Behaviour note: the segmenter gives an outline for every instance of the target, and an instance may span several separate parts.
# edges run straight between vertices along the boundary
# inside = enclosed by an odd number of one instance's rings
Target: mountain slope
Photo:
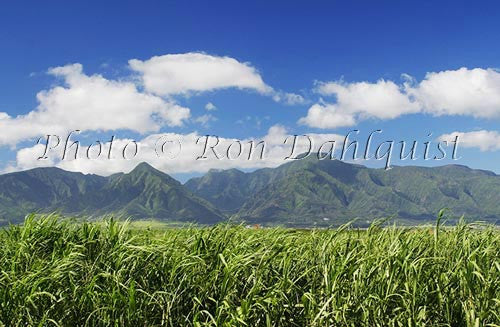
[[[242,175],[237,179],[246,181],[244,187],[248,196],[234,216],[239,219],[256,223],[283,223],[293,225],[303,225],[340,223],[356,218],[366,221],[379,217],[395,216],[401,219],[414,221],[433,220],[440,209],[449,207],[454,215],[464,215],[468,218],[492,221],[500,221],[500,177],[493,173],[455,165],[431,168],[419,167],[395,167],[390,170],[374,169],[333,160],[316,160],[308,158],[272,169],[265,169]],[[218,202],[230,201],[225,192],[217,192],[227,187],[227,181],[234,182],[224,171],[211,175],[212,185],[211,193],[206,191],[206,176],[186,183],[196,193],[210,201],[215,195],[219,196]]]
[[[207,174],[202,177],[190,179],[184,186],[192,192],[205,199],[224,212],[236,212],[243,204],[252,191],[249,186],[249,176],[250,175],[236,169],[232,169],[222,171],[214,170],[210,170]]]
[[[195,194],[207,200],[223,211],[230,213],[236,213],[246,201],[256,193],[267,185],[283,178],[296,171],[303,169],[304,165],[307,164],[307,160],[301,160],[291,164],[285,164],[275,168],[265,168],[257,170],[253,172],[246,173],[236,169],[220,170],[213,169],[203,176],[190,179],[183,185]]]
[[[120,173],[106,177],[69,172],[56,168],[40,168],[0,176],[0,223],[20,221],[24,215],[34,211],[43,212],[59,211],[69,215],[99,216],[106,214],[118,214],[136,219],[149,218],[172,221],[187,221],[203,223],[214,223],[225,219],[226,215],[246,222],[300,226],[341,223],[358,218],[364,223],[375,218],[392,216],[413,222],[433,220],[439,210],[445,207],[450,208],[455,215],[464,215],[468,218],[500,223],[500,176],[490,172],[454,165],[431,168],[419,167],[395,167],[391,170],[375,169],[334,160],[317,160],[310,158],[271,168],[261,169],[248,173],[233,169],[222,171],[212,170],[202,177],[193,179],[183,185],[168,175],[144,163],[127,174]]]
[[[26,171],[13,173],[0,176],[0,218],[4,221],[18,221],[31,212],[48,212],[57,211],[72,215],[87,215],[94,216],[108,214],[117,214],[133,218],[153,218],[162,220],[187,221],[206,223],[212,223],[225,219],[223,215],[209,203],[194,195],[176,180],[144,163],[138,165],[134,170],[127,174],[117,174],[107,177],[70,172],[55,168],[38,168]]]
[[[107,178],[95,175],[86,175],[79,173],[68,172],[57,168],[37,168],[31,170],[6,174],[0,176],[0,217],[13,220],[21,218],[26,214],[33,211],[46,211],[61,210],[67,212],[81,211],[86,209],[86,201],[81,201],[87,197],[91,198],[100,189],[106,184]]]
[[[113,176],[100,192],[102,197],[99,207],[102,212],[118,212],[138,218],[155,218],[180,221],[196,221],[204,223],[214,223],[225,218],[220,212],[208,202],[196,196],[186,189],[181,183],[164,173],[157,170],[145,163],[141,163],[132,171],[128,174]]]

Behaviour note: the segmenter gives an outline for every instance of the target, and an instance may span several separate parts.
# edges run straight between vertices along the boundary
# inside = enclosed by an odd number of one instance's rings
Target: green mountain
[[[313,224],[324,224],[341,223],[357,218],[362,222],[376,218],[392,216],[411,223],[434,220],[439,210],[447,207],[454,216],[464,215],[470,219],[500,223],[500,176],[488,171],[474,170],[464,166],[452,165],[432,168],[420,167],[395,167],[391,170],[375,169],[334,160],[316,160],[308,158],[280,166],[274,169],[263,169],[248,173],[233,170],[227,171],[213,171],[202,177],[190,180],[184,185],[197,194],[220,208],[235,213],[232,217],[253,223],[278,223],[297,226],[307,226]]]
[[[194,195],[176,180],[143,162],[128,174],[117,174],[107,177],[70,172],[55,168],[38,168],[26,171],[7,174],[0,176],[0,220],[18,222],[27,214],[31,212],[48,212],[57,211],[70,215],[79,215],[96,216],[113,213],[133,218],[151,218],[172,221],[186,221],[204,223],[214,223],[225,219],[224,215],[212,205],[206,201]]]
[[[297,171],[302,169],[301,160],[292,165],[288,164],[282,165],[276,168],[263,168],[250,173],[245,173],[237,169],[221,170],[213,169],[203,176],[190,179],[184,185],[195,194],[207,200],[226,213],[231,214],[238,212],[244,203],[256,194],[256,192],[262,189],[269,184],[284,178]]]
[[[177,180],[145,163],[141,163],[132,171],[128,174],[121,174],[112,176],[100,192],[101,200],[97,205],[100,212],[117,212],[140,218],[146,217],[179,221],[194,221],[206,223],[215,223],[225,218],[219,211],[208,202],[194,195]]]
[[[224,170],[212,170],[202,177],[194,178],[183,185],[168,175],[143,162],[128,174],[121,173],[106,177],[69,172],[56,168],[39,168],[0,176],[0,223],[20,221],[27,213],[57,211],[74,216],[82,215],[95,217],[107,214],[116,214],[137,219],[151,218],[167,221],[178,221],[214,224],[230,217],[238,221],[266,224],[283,224],[291,226],[329,225],[342,223],[357,218],[360,224],[366,224],[375,218],[391,216],[410,223],[418,223],[434,220],[438,211],[443,208],[449,208],[454,215],[500,223],[500,176],[488,171],[476,170],[464,166],[452,165],[431,168],[419,167],[395,167],[391,170],[375,169],[334,160],[317,160],[310,158],[271,168],[261,169],[248,173],[236,169]]]
[[[38,168],[21,172],[5,174],[0,176],[0,219],[9,220],[16,220],[23,217],[28,213],[41,210],[45,211],[58,210],[66,212],[75,212],[85,210],[87,201],[82,201],[83,198],[92,198],[106,183],[106,178],[95,175],[86,175],[79,173],[68,172],[57,168]]]

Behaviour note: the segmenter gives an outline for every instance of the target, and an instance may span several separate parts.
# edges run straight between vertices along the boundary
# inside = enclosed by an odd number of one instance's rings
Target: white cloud
[[[162,125],[179,126],[190,116],[190,110],[156,96],[139,92],[133,83],[121,81],[109,80],[100,75],[85,75],[79,63],[50,69],[48,73],[62,79],[65,84],[37,93],[37,99],[39,104],[35,110],[23,115],[12,117],[5,113],[0,113],[0,145],[14,145],[21,141],[29,139],[46,134],[63,134],[68,131],[76,129],[90,131],[107,131],[125,129],[142,133],[159,130]]]
[[[457,70],[451,70],[431,73],[427,73],[425,78],[416,87],[408,86],[407,90],[408,94],[416,99],[421,105],[424,111],[436,115],[464,115],[483,118],[489,118],[500,117],[500,73],[492,69],[482,69],[478,68],[474,69],[461,68]]]
[[[63,149],[63,144],[51,152],[47,161],[36,160],[42,155],[44,149],[42,145],[22,149],[18,151],[16,164],[8,168],[9,171],[28,169],[42,165],[49,166],[57,166],[66,170],[103,175],[108,175],[119,172],[127,172],[131,170],[139,163],[144,161],[169,174],[199,172],[205,172],[213,168],[217,169],[240,168],[254,168],[275,167],[286,162],[284,158],[290,154],[291,150],[292,138],[284,145],[285,139],[290,136],[284,126],[274,125],[265,136],[240,140],[242,147],[241,157],[235,158],[239,150],[236,139],[226,138],[219,138],[219,144],[215,148],[218,154],[223,159],[217,159],[211,151],[207,151],[207,159],[201,160],[195,159],[203,154],[205,136],[198,133],[180,134],[170,133],[149,135],[138,142],[139,151],[137,157],[127,160],[121,158],[124,147],[129,143],[128,153],[134,153],[134,147],[131,139],[116,139],[113,143],[112,159],[107,158],[110,143],[103,144],[103,154],[97,159],[86,159],[86,147],[80,146],[78,159],[73,159],[74,152],[64,161],[60,160]],[[313,142],[313,150],[317,151],[323,142],[334,141],[341,145],[345,137],[335,134],[308,134]],[[304,137],[300,137],[294,156],[308,150],[308,140]],[[257,143],[263,140],[266,145],[263,159],[258,159],[262,147]],[[254,147],[252,159],[248,160],[250,146],[249,142],[254,140]],[[230,151],[231,160],[227,158],[227,150],[230,144],[233,144]],[[209,145],[214,145],[216,141],[215,137],[209,140]],[[97,152],[95,147],[90,153],[92,158]],[[163,155],[160,151],[164,143],[166,144]],[[182,151],[178,152],[179,141],[182,146]],[[196,141],[201,137],[200,142],[196,145]],[[327,146],[322,150],[328,150]]]
[[[331,128],[346,127],[355,125],[356,120],[353,114],[346,113],[341,111],[337,106],[333,104],[318,103],[313,105],[309,108],[307,116],[299,119],[299,124],[307,125],[307,126],[326,129]]]
[[[205,127],[208,127],[210,122],[213,122],[217,120],[218,119],[214,116],[210,114],[204,114],[193,119],[193,121],[200,124]]]
[[[50,69],[48,73],[61,79],[62,83],[37,94],[38,106],[32,111],[26,114],[13,117],[5,112],[0,112],[0,146],[6,145],[15,146],[17,143],[47,134],[64,134],[71,130],[96,131],[129,130],[141,133],[158,131],[162,126],[181,126],[190,116],[190,109],[181,106],[173,100],[172,95],[215,90],[232,87],[242,89],[251,89],[265,96],[276,97],[275,101],[291,104],[302,101],[302,96],[276,91],[265,83],[257,70],[248,63],[240,62],[233,58],[212,56],[201,53],[186,53],[153,57],[148,60],[142,61],[135,59],[129,61],[130,67],[138,73],[144,90],[138,88],[134,81],[108,79],[99,74],[85,75],[81,64],[72,64]],[[214,120],[212,116],[197,117],[199,122]],[[206,111],[216,110],[216,106],[211,103],[207,103]]]
[[[301,118],[298,123],[319,128],[331,128],[351,126],[359,121],[373,118],[386,120],[398,118],[402,115],[414,113],[425,113],[437,116],[446,115],[462,115],[480,118],[500,118],[500,73],[493,69],[475,69],[459,68],[461,69],[427,73],[424,79],[419,82],[405,73],[401,76],[407,81],[400,85],[392,81],[380,80],[374,83],[362,82],[346,83],[342,81],[320,83],[316,91],[323,96],[335,96],[335,103],[326,103],[322,100],[309,108],[307,116]]]
[[[357,120],[362,119],[376,118],[381,119],[393,119],[407,113],[414,113],[419,111],[419,106],[410,100],[402,91],[400,87],[391,81],[380,80],[375,83],[362,82],[354,83],[335,82],[321,83],[317,89],[318,93],[325,96],[335,96],[337,100],[335,104],[323,103],[318,103],[311,106],[306,117],[300,118],[299,123],[313,127],[324,128],[331,128],[351,126],[355,124]]]
[[[262,94],[268,94],[273,91],[271,87],[265,84],[257,70],[249,64],[240,62],[233,58],[214,56],[202,53],[186,53],[184,54],[171,54],[160,56],[156,56],[144,61],[133,59],[129,61],[129,65],[134,71],[139,72],[143,83],[146,90],[155,94],[163,96],[177,94],[186,94],[192,92],[201,92],[227,88],[252,89]]]
[[[205,105],[205,110],[209,111],[213,111],[217,110],[217,108],[213,103],[209,102]]]
[[[199,92],[204,92],[230,88],[253,90],[263,95],[272,97],[275,102],[279,102],[289,105],[303,104],[306,100],[300,95],[276,90],[266,84],[257,69],[247,62],[242,62],[227,56],[216,56],[203,53],[192,52],[181,54],[169,54],[161,56],[156,56],[144,61],[136,59],[129,60],[129,65],[132,70],[138,73],[144,87],[147,91],[160,96],[168,96],[181,94],[186,95]]]
[[[301,95],[293,93],[279,92],[275,92],[273,99],[276,102],[281,102],[287,105],[292,105],[290,106],[307,103],[306,102],[306,100]]]
[[[88,75],[83,72],[82,65],[77,63],[49,69],[48,73],[60,79],[60,83],[37,94],[38,105],[35,109],[23,115],[11,116],[6,112],[0,112],[0,146],[10,145],[12,148],[20,142],[33,139],[46,134],[65,134],[72,130],[99,131],[127,130],[141,133],[154,132],[165,126],[181,126],[190,116],[190,109],[180,106],[171,95],[202,92],[227,88],[250,89],[284,104],[295,104],[304,100],[298,95],[276,91],[265,83],[257,70],[248,63],[240,62],[233,58],[212,56],[201,53],[186,53],[153,57],[148,60],[142,61],[135,59],[129,61],[130,67],[137,73],[140,80],[127,77],[123,80],[108,79],[98,74]],[[205,115],[195,119],[205,125],[209,120],[213,121],[213,116]],[[207,112],[217,109],[210,101],[206,106]]]
[[[465,132],[455,132],[448,134],[443,135],[439,137],[439,141],[446,141],[450,142],[455,140],[458,135],[459,147],[472,148],[477,148],[483,151],[493,151],[500,150],[500,133],[496,131],[479,130],[481,131]]]
[[[332,95],[336,96],[338,109],[342,112],[359,116],[362,118],[369,118],[392,119],[397,117],[405,113],[413,113],[419,110],[418,105],[409,101],[406,95],[402,93],[400,87],[391,81],[380,80],[375,83],[362,82],[346,84],[341,82],[333,82],[320,84],[318,88],[318,92],[323,95]]]

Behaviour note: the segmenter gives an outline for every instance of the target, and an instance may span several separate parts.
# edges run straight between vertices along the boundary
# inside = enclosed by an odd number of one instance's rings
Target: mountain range
[[[105,177],[89,174],[70,172],[57,168],[36,168],[31,170],[0,175],[0,218],[5,222],[9,221],[16,222],[31,212],[60,212],[67,215],[76,216],[90,216],[94,217],[111,214],[138,219],[145,218],[153,218],[168,221],[216,223],[227,218],[222,213],[207,201],[194,195],[178,181],[145,163],[141,163],[128,174],[120,173]]]
[[[229,219],[238,222],[271,225],[303,226],[339,224],[355,219],[362,223],[368,223],[375,218],[392,217],[411,224],[434,220],[440,208],[448,208],[453,215],[466,217],[472,220],[483,220],[500,224],[500,176],[488,171],[472,169],[461,165],[450,165],[430,168],[409,166],[395,167],[389,170],[369,168],[336,160],[320,160],[307,158],[282,165],[276,168],[266,168],[247,173],[236,169],[210,171],[202,177],[192,178],[183,185],[175,179],[145,163],[141,163],[129,173],[120,173],[106,177],[65,171],[58,168],[40,168],[0,175],[0,223],[21,221],[24,216],[31,212],[50,212],[57,211],[67,215],[96,217],[108,214],[116,214],[134,219],[155,219],[172,222],[194,222],[204,224],[211,224]]]

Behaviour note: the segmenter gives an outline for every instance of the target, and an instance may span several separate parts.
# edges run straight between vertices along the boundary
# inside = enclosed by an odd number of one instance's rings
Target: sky
[[[11,172],[42,166],[57,166],[68,170],[105,175],[130,170],[142,160],[182,180],[215,169],[237,168],[245,170],[276,166],[294,157],[290,148],[296,134],[297,154],[310,149],[327,153],[335,143],[334,156],[338,159],[347,136],[358,143],[358,155],[352,160],[354,146],[346,148],[346,160],[379,168],[396,165],[417,165],[428,166],[459,164],[500,173],[500,42],[500,2],[424,1],[296,1],[254,1],[245,3],[234,1],[137,1],[35,2],[18,1],[3,4],[0,14],[0,172]],[[400,142],[405,142],[407,151],[414,141],[418,142],[415,160],[400,160]],[[260,159],[257,145],[250,161],[248,157],[251,141],[265,141],[265,155]],[[67,144],[78,141],[80,145],[64,149],[69,132],[74,131]],[[372,133],[371,152],[365,159],[366,143]],[[217,137],[220,143],[203,154],[205,144],[214,145]],[[424,160],[426,141],[429,150]]]

